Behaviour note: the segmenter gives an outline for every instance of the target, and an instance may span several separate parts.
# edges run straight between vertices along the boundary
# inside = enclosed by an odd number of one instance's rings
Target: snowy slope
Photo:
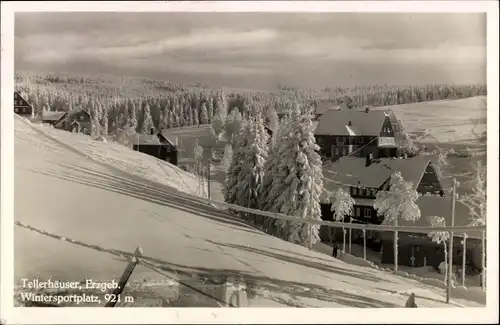
[[[15,124],[15,220],[21,224],[15,228],[15,274],[17,279],[33,277],[80,281],[89,278],[96,280],[118,280],[125,267],[124,256],[141,244],[145,256],[134,272],[126,292],[135,298],[134,306],[184,306],[217,307],[229,303],[226,288],[229,283],[246,286],[248,306],[359,307],[403,307],[410,292],[415,292],[419,307],[446,307],[443,290],[422,284],[414,280],[388,274],[382,271],[348,264],[264,234],[220,211],[179,198],[174,188],[155,186],[141,177],[160,180],[164,184],[188,191],[193,186],[187,177],[174,167],[168,165],[164,174],[158,175],[157,162],[133,151],[127,152],[109,144],[98,143],[79,135],[51,129],[50,134],[68,145],[62,145],[34,130],[42,126],[30,125],[16,117]],[[70,148],[76,148],[101,161],[112,162],[114,169],[81,156]],[[470,301],[453,301],[452,306],[479,305]],[[133,179],[119,168],[133,172],[137,177]],[[140,164],[142,168],[135,170],[134,163]],[[23,224],[34,228],[29,230]]]

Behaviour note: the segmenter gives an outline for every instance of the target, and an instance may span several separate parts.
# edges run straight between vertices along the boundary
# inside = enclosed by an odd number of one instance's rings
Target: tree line
[[[167,81],[159,81],[144,79],[130,79],[100,75],[86,76],[55,74],[40,74],[17,72],[15,76],[16,88],[34,107],[36,116],[41,116],[44,111],[68,111],[74,109],[82,109],[90,113],[99,133],[104,134],[118,134],[125,131],[142,133],[148,132],[151,127],[161,129],[213,123],[212,118],[220,110],[222,115],[231,113],[235,110],[245,118],[253,114],[252,110],[286,112],[298,105],[316,106],[319,102],[346,103],[348,107],[383,106],[447,99],[456,99],[482,95],[486,95],[486,85],[452,85],[398,86],[378,85],[362,87],[313,89],[281,88],[276,91],[262,92],[211,89],[204,85],[182,85]]]

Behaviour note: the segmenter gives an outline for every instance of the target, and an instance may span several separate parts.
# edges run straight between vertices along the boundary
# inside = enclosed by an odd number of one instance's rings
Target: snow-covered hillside
[[[410,293],[415,292],[418,307],[446,307],[444,290],[426,285],[414,280],[389,274],[372,268],[352,265],[265,234],[212,207],[191,202],[176,195],[177,190],[194,193],[197,186],[193,177],[179,169],[150,157],[112,144],[93,141],[88,137],[34,125],[15,117],[15,220],[19,223],[15,230],[15,279],[38,277],[44,279],[81,281],[85,279],[102,280],[119,279],[126,265],[124,257],[140,245],[143,249],[144,255],[124,293],[135,298],[131,306],[175,306],[208,307],[225,306],[228,301],[227,287],[231,284],[246,286],[246,297],[239,304],[252,306],[355,307],[403,307]],[[479,306],[474,301],[456,300],[450,306]]]

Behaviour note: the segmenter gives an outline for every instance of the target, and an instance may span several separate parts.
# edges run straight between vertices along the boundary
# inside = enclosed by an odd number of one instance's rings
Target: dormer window
[[[357,196],[358,194],[358,188],[356,187],[352,187],[352,194],[353,196]]]

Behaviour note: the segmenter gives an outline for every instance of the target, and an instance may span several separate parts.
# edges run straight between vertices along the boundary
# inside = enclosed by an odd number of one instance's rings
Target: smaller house
[[[177,144],[171,140],[165,135],[161,132],[156,132],[153,128],[149,134],[142,134],[134,136],[133,146],[133,150],[141,152],[155,157],[177,166],[178,164],[178,155]]]
[[[16,91],[14,93],[14,113],[15,113],[20,116],[28,118],[33,118],[34,116],[34,109],[32,105]]]
[[[79,132],[89,135],[92,133],[92,126],[91,117],[89,113],[82,109],[73,109],[73,110],[66,112],[58,121],[55,125],[56,128],[61,129],[72,132],[77,128]]]
[[[42,114],[42,123],[48,124],[54,126],[61,121],[61,120],[66,114],[66,112],[56,112],[44,111]]]

